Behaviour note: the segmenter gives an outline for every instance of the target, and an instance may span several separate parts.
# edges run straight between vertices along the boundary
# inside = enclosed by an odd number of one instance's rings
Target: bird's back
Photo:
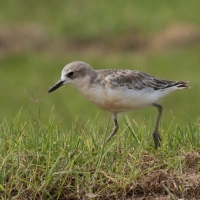
[[[142,72],[140,72],[136,70],[121,70],[109,69],[107,70],[96,70],[96,71],[98,75],[95,80],[95,83],[104,86],[108,83],[113,89],[116,88],[120,88],[124,87],[128,89],[137,90],[149,89],[156,90],[161,90],[175,86],[181,89],[182,88],[189,88],[188,85],[188,81],[174,81],[161,79]]]

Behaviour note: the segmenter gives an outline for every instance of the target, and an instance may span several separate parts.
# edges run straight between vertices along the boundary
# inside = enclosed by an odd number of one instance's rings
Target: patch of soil
[[[193,25],[183,24],[174,24],[176,25],[172,25],[165,30],[154,36],[150,42],[149,46],[150,46],[151,49],[156,50],[163,50],[167,48],[182,47],[186,46],[195,45],[197,44],[200,45],[200,28]]]
[[[177,171],[173,168],[169,168],[166,166],[159,166],[159,159],[148,153],[144,153],[141,157],[141,162],[136,165],[136,168],[141,170],[142,173],[140,177],[136,180],[127,185],[124,189],[121,197],[117,197],[113,195],[113,199],[132,199],[141,200],[166,199],[166,200],[174,198],[183,199],[200,199],[200,173],[199,175],[200,167],[199,165],[200,161],[200,152],[191,151],[187,153],[183,153],[182,158],[182,165],[183,171],[181,175],[177,169]],[[110,175],[106,175],[107,179]],[[112,181],[110,178],[110,184]]]
[[[51,53],[56,53],[63,54],[80,52],[78,53],[93,52],[100,54],[122,52],[130,51],[141,52],[163,50],[170,48],[183,47],[200,44],[200,28],[196,26],[184,24],[177,24],[170,26],[156,35],[150,37],[145,35],[136,29],[118,36],[102,35],[95,39],[87,38],[82,39],[78,38],[74,39],[69,39],[68,37],[57,40],[54,39],[49,36],[46,30],[42,27],[37,24],[24,24],[12,26],[2,27],[0,31],[0,56],[6,55],[12,53],[16,54],[23,53],[29,51],[43,51]]]
[[[32,50],[37,51],[45,50],[47,48],[48,42],[48,38],[44,29],[36,24],[24,24],[22,25],[10,26],[2,28],[1,27],[0,34],[0,54],[1,56],[5,54],[14,53],[18,54],[19,53],[24,53],[24,52]]]
[[[122,35],[115,36],[106,34],[105,35],[101,35],[94,39],[88,38],[78,38],[74,39],[64,38],[54,43],[54,47],[51,49],[55,51],[54,52],[67,53],[76,52],[83,53],[87,52],[88,53],[94,52],[98,54],[113,53],[125,51],[139,51],[146,48],[148,43],[147,37],[143,35],[137,30],[133,30],[128,33],[126,33]]]
[[[131,200],[162,200],[178,199],[193,200],[200,199],[200,173],[199,175],[200,152],[190,152],[181,154],[182,160],[182,168],[188,170],[185,170],[181,173],[177,170],[168,166],[159,166],[159,159],[153,156],[148,153],[141,155],[141,161],[136,168],[141,170],[141,175],[137,179],[122,187],[120,184],[120,179],[114,178],[112,174],[109,174],[105,172],[100,173],[104,175],[105,179],[104,185],[99,185],[96,189],[96,193],[92,194],[88,194],[82,193],[82,199],[102,199],[107,200],[111,199],[126,200],[124,199]],[[119,184],[119,186],[117,193],[115,188],[112,192],[112,186],[116,187],[116,184]],[[108,188],[106,189],[101,189],[102,188]]]

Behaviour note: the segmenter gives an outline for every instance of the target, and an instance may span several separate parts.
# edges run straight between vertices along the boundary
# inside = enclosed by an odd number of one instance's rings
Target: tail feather
[[[178,81],[164,80],[156,78],[153,80],[156,82],[156,86],[154,86],[154,90],[158,90],[170,88],[175,87],[180,89],[184,89],[189,88],[187,89],[191,88],[188,86],[189,82],[190,81]]]
[[[179,88],[185,89],[183,88],[188,89],[191,87],[188,86],[189,82],[190,81],[181,81],[177,82],[173,85],[175,86]]]

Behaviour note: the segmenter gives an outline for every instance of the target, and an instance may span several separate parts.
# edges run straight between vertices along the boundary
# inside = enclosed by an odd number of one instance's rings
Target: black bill
[[[48,93],[52,92],[62,86],[65,81],[58,81],[55,85],[48,90]]]

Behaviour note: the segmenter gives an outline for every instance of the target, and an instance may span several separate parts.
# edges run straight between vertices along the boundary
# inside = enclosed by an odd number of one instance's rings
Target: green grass
[[[200,194],[198,188],[195,189],[195,180],[193,176],[199,177],[200,144],[199,129],[199,120],[194,122],[188,122],[187,126],[180,128],[177,124],[175,129],[169,125],[167,130],[160,128],[162,137],[162,142],[161,146],[157,151],[152,147],[153,143],[151,132],[152,121],[150,121],[134,129],[126,116],[124,122],[117,135],[108,144],[104,144],[105,139],[110,131],[112,125],[108,125],[102,128],[97,124],[87,124],[81,128],[76,126],[76,122],[72,124],[70,129],[62,131],[59,127],[59,125],[52,116],[48,118],[36,118],[32,115],[32,120],[19,124],[20,111],[18,115],[11,124],[5,120],[0,126],[0,139],[1,143],[0,148],[1,153],[0,160],[0,196],[4,199],[24,199],[28,197],[32,199],[76,199],[93,196],[97,198],[109,199],[110,198],[127,198],[133,196],[144,196],[150,193],[156,193],[163,196],[167,195],[167,190],[171,192],[174,196],[184,198],[199,197]],[[154,180],[151,185],[147,185],[150,179]]]

